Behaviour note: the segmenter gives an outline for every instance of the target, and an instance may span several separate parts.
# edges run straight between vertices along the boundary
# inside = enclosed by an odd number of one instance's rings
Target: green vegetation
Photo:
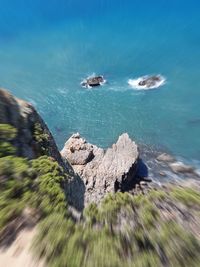
[[[185,266],[198,267],[200,262],[200,244],[194,233],[187,227],[181,213],[176,211],[176,203],[180,203],[188,213],[194,211],[200,216],[200,194],[194,190],[187,188],[176,187],[168,193],[163,190],[152,190],[146,195],[133,195],[126,193],[109,194],[99,205],[93,203],[83,210],[83,219],[76,223],[68,213],[66,197],[64,191],[68,177],[63,170],[55,160],[44,155],[48,150],[48,135],[42,132],[42,127],[38,123],[35,127],[35,139],[42,152],[37,159],[29,160],[16,156],[13,141],[17,133],[15,129],[8,125],[0,125],[0,232],[10,222],[21,214],[25,207],[33,207],[41,217],[37,235],[33,245],[33,250],[38,258],[44,257],[49,267],[62,267],[66,266],[75,267],[148,267],[173,266],[180,267]],[[172,202],[175,207],[173,213],[167,209]]]
[[[16,151],[16,149],[8,142],[6,142],[0,141],[0,157],[12,155],[15,155]]]
[[[188,206],[192,206],[195,205],[200,206],[200,193],[191,188],[185,188],[177,187],[173,189],[171,194],[174,199],[179,201]]]
[[[17,134],[17,130],[12,126],[7,124],[0,124],[0,140],[3,141],[1,140],[11,141],[15,138]]]
[[[78,266],[88,267],[92,266],[113,267],[158,267],[167,265],[172,266],[190,266],[195,267],[199,266],[200,258],[199,252],[200,244],[193,234],[185,230],[177,223],[171,220],[167,221],[163,220],[160,212],[153,203],[148,202],[148,196],[133,196],[127,193],[118,193],[108,195],[102,202],[100,206],[91,203],[84,211],[84,220],[78,223],[73,223],[71,219],[63,220],[63,217],[58,214],[54,214],[47,217],[40,225],[40,230],[36,238],[34,245],[36,253],[40,257],[45,257],[49,266]],[[139,201],[141,205],[138,205]]]
[[[64,184],[66,177],[57,163],[46,157],[42,157],[32,161],[17,157],[11,156],[6,157],[0,158],[0,208],[1,206],[0,214],[4,214],[11,206],[12,211],[19,207],[21,212],[26,205],[36,208],[40,212],[41,216],[46,216],[54,211],[58,211],[64,215],[67,215],[67,206],[64,191]],[[6,221],[5,220],[4,216],[0,216],[0,228],[4,226],[9,221],[10,215]],[[44,163],[46,163],[46,168],[44,167]],[[15,213],[11,217],[15,217]]]
[[[9,125],[5,124],[0,124],[0,157],[11,155],[14,155],[16,152],[16,150],[10,142],[16,137],[17,132],[15,128]]]
[[[194,236],[185,229],[184,229],[178,225],[178,223],[171,221],[172,222],[163,224],[162,229],[161,227],[160,233],[156,240],[158,244],[163,244],[163,249],[164,247],[166,257],[168,261],[174,264],[174,266],[199,266],[200,258],[199,252],[200,250],[200,244]]]
[[[68,176],[64,174],[63,169],[59,166],[57,162],[51,159],[46,156],[44,156],[32,161],[31,162],[31,167],[33,172],[38,175],[36,177],[33,184],[34,188],[34,194],[31,195],[31,202],[34,206],[40,210],[43,216],[47,216],[53,212],[58,212],[63,215],[67,215],[67,209],[66,198],[64,192],[64,186]]]
[[[43,156],[31,161],[27,160],[27,159],[15,156],[15,149],[12,143],[12,139],[15,138],[16,130],[12,127],[8,125],[4,125],[0,124],[0,134],[1,140],[6,140],[8,145],[9,150],[5,148],[4,143],[0,142],[0,230],[4,228],[8,222],[20,215],[23,210],[27,205],[36,208],[41,216],[44,217],[53,212],[58,212],[64,216],[67,216],[67,204],[64,192],[64,186],[67,176],[57,162],[47,156]]]
[[[38,146],[40,156],[41,154],[44,155],[48,155],[49,147],[49,136],[48,134],[44,132],[40,123],[35,123],[33,132],[35,140]]]
[[[16,158],[10,155],[14,155],[16,151],[14,147],[11,142],[16,136],[17,132],[15,128],[9,125],[5,124],[0,124],[0,230],[12,219],[19,215],[23,209],[23,205],[21,203],[21,196],[24,186],[25,186],[20,179],[24,174],[24,162],[27,160]],[[16,183],[13,181],[16,180]]]
[[[166,192],[165,192],[161,190],[156,190],[154,189],[150,191],[148,195],[149,202],[150,201],[157,201],[157,200],[159,201],[164,200],[167,196]]]

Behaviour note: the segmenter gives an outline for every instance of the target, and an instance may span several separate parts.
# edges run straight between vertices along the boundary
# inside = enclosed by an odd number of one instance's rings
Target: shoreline
[[[98,204],[108,193],[125,192],[134,193],[138,191],[138,188],[144,193],[146,189],[163,186],[170,183],[177,184],[192,180],[199,182],[200,180],[200,176],[197,169],[180,161],[171,155],[166,153],[149,150],[147,146],[138,145],[129,137],[127,133],[122,134],[112,146],[106,149],[103,149],[87,142],[79,133],[75,133],[66,142],[60,153],[65,162],[69,162],[76,176],[69,182],[67,194],[72,206],[80,212],[89,204],[93,202]]]

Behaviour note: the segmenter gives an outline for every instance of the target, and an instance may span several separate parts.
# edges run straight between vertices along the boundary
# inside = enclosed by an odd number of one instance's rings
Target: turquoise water
[[[122,132],[126,132],[139,143],[154,145],[167,149],[176,155],[191,160],[200,160],[200,15],[200,1],[190,0],[145,0],[141,1],[127,0],[93,0],[83,1],[79,0],[41,1],[0,0],[0,86],[7,88],[14,94],[31,102],[35,105],[51,130],[60,148],[72,133],[79,132],[92,143],[106,147],[112,144]],[[168,79],[166,85],[160,89],[149,91],[137,91],[129,87],[127,83],[128,79],[144,75],[159,73],[163,75]],[[108,81],[107,85],[94,90],[85,90],[78,85],[82,79],[92,73],[103,74]]]

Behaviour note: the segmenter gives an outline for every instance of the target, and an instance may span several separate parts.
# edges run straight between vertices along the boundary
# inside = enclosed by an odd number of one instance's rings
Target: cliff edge
[[[17,155],[23,157],[30,159],[38,158],[38,156],[45,155],[52,157],[61,165],[64,166],[63,161],[61,157],[55,142],[48,128],[42,119],[33,106],[29,103],[23,100],[19,99],[15,97],[10,93],[4,89],[0,88],[0,124],[9,124],[17,129],[17,136],[13,142],[13,144],[17,149]]]

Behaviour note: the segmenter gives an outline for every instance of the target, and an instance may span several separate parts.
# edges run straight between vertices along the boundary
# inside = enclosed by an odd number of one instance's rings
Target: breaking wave
[[[155,76],[159,78],[159,80],[154,82],[155,83],[149,86],[145,85],[142,85],[138,84],[146,79],[151,78],[151,76],[147,75],[148,76],[144,76],[134,79],[130,79],[128,80],[128,84],[133,88],[137,90],[149,90],[158,88],[162,86],[166,83],[166,79],[165,77],[161,75],[160,75]]]

